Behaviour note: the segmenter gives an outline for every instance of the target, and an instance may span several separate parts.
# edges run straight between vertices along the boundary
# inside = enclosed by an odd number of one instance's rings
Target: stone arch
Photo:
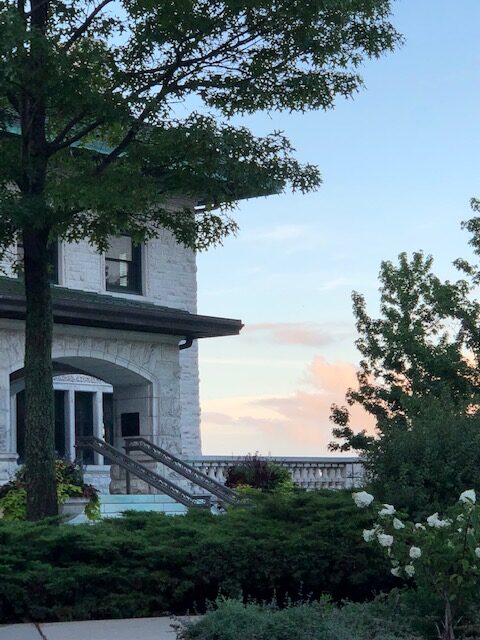
[[[79,456],[75,449],[75,443],[78,436],[91,435],[104,439],[117,448],[123,448],[125,435],[141,435],[151,439],[158,430],[157,415],[154,405],[156,381],[155,376],[144,371],[142,367],[119,358],[107,357],[102,358],[65,352],[54,351],[52,355],[54,377],[72,374],[78,374],[107,383],[113,390],[112,415],[112,423],[107,425],[104,420],[105,394],[101,389],[73,382],[62,387],[63,413],[60,423],[64,423],[64,439],[62,439],[61,454],[72,459]],[[11,413],[11,427],[13,443],[16,451],[19,434],[18,395],[24,389],[23,368],[18,368],[10,373]],[[84,464],[104,465],[104,461],[101,455],[89,453]],[[133,429],[129,433],[126,428]],[[82,410],[82,417],[78,417]]]
[[[89,327],[67,327],[59,326],[54,334],[52,357],[54,365],[54,375],[73,374],[85,374],[103,381],[113,388],[114,421],[114,445],[120,448],[124,445],[121,426],[122,413],[139,413],[140,435],[178,455],[182,454],[182,441],[180,415],[180,365],[177,338],[170,336],[152,336],[123,331],[95,330]],[[23,331],[13,329],[5,331],[0,369],[0,482],[5,480],[14,472],[17,463],[16,414],[16,393],[22,389],[24,336]],[[101,403],[96,404],[98,415]],[[73,445],[69,442],[70,454]]]

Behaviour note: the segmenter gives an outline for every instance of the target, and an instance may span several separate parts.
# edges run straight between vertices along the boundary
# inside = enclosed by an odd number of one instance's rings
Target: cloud
[[[256,336],[264,342],[266,338],[277,344],[322,347],[339,341],[347,337],[351,337],[353,333],[351,329],[345,325],[344,327],[311,322],[313,323],[265,323],[247,324],[243,330],[244,335],[249,335]]]
[[[346,390],[356,385],[356,366],[347,362],[330,362],[319,356],[310,363],[296,391],[289,395],[239,398],[235,397],[208,401],[203,403],[202,424],[202,435],[205,453],[230,453],[243,454],[259,451],[265,454],[292,456],[317,456],[328,455],[327,445],[331,440],[332,425],[329,419],[331,404],[336,403],[343,404]],[[373,433],[373,419],[355,406],[351,412],[351,426],[355,429],[365,428]]]

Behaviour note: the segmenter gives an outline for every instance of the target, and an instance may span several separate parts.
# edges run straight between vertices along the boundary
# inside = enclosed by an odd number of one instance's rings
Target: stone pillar
[[[94,393],[93,416],[94,424],[93,431],[93,435],[98,438],[104,439],[103,409],[103,394],[100,390]],[[94,461],[96,465],[104,465],[104,456],[95,452],[94,455]]]
[[[75,434],[75,393],[73,389],[68,389],[66,393],[67,397],[66,408],[66,428],[67,444],[70,460],[73,461],[79,456],[80,452],[75,449],[75,443],[76,439]]]

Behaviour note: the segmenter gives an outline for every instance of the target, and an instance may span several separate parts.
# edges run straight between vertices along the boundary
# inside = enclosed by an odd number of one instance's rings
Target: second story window
[[[130,236],[126,235],[110,237],[110,246],[105,255],[105,275],[106,289],[109,291],[142,294],[141,270],[141,246],[134,244]]]
[[[56,241],[50,244],[48,248],[49,272],[50,275],[49,280],[51,284],[59,284],[59,257],[58,242]],[[21,239],[17,241],[17,250],[18,272],[19,277],[23,277],[24,246]]]

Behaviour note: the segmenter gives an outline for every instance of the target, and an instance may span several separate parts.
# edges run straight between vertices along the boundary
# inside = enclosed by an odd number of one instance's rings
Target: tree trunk
[[[453,625],[453,619],[450,601],[447,595],[445,595],[444,598],[445,607],[444,612],[444,619],[442,632],[441,636],[441,640],[455,640],[455,637]]]
[[[25,388],[26,410],[25,456],[27,491],[27,520],[36,520],[58,514],[55,466],[53,373],[51,352],[52,346],[53,320],[49,276],[49,262],[47,253],[48,239],[48,230],[30,229],[23,233],[24,253],[25,291],[27,308],[25,338]]]

